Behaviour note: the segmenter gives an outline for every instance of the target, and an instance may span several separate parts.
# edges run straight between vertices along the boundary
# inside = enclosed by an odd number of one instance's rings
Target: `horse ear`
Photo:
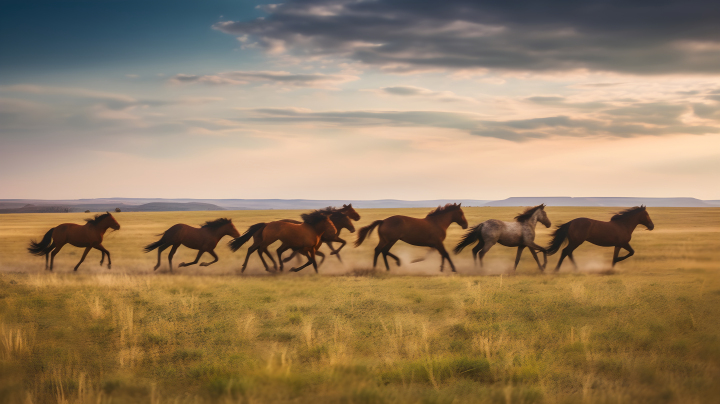
[[[459,207],[460,207],[462,203],[460,203],[456,205],[458,206]]]
[[[343,206],[344,208],[348,206],[349,205],[343,204]]]

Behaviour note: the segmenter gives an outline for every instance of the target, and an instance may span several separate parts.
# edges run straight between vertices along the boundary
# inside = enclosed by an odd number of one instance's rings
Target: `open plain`
[[[315,276],[311,266],[296,274],[267,274],[255,255],[242,277],[239,272],[246,248],[232,255],[223,238],[216,250],[221,260],[213,266],[167,269],[166,252],[160,270],[152,272],[157,253],[144,254],[141,249],[174,223],[196,225],[221,216],[230,217],[241,234],[252,223],[297,217],[300,211],[266,211],[115,213],[122,230],[108,233],[103,244],[112,253],[113,269],[98,266],[100,252],[93,250],[76,274],[71,271],[83,251],[67,245],[57,257],[53,274],[43,270],[44,260],[25,251],[30,238],[39,239],[50,228],[65,222],[81,223],[86,213],[0,215],[0,403],[267,403],[271,402],[396,403],[529,403],[552,402],[613,403],[705,403],[720,396],[720,208],[647,208],[656,228],[651,233],[639,225],[631,243],[637,254],[610,270],[611,249],[584,244],[574,253],[581,270],[574,272],[568,260],[558,274],[551,271],[559,256],[550,256],[547,273],[540,273],[527,250],[516,273],[511,270],[515,249],[496,246],[489,252],[483,269],[474,267],[468,250],[453,257],[459,273],[439,272],[440,257],[435,252],[418,264],[409,261],[425,256],[427,250],[399,244],[392,250],[403,260],[403,267],[371,271],[376,232],[359,248],[353,248],[354,234],[340,234],[349,243],[341,253],[344,265],[331,255]],[[614,208],[549,208],[545,209],[554,226],[582,216],[608,221]],[[491,218],[511,220],[521,209],[463,207],[470,226]],[[429,209],[362,209],[357,228],[394,214],[423,217]],[[452,224],[445,245],[450,251],[464,231]],[[180,247],[174,264],[193,260],[196,252]],[[538,225],[538,244],[546,245],[551,230]]]

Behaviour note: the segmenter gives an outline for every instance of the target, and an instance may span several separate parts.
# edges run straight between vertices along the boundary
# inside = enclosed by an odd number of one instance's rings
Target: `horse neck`
[[[538,221],[538,217],[537,216],[539,215],[538,211],[534,214],[527,220],[525,222],[526,225],[533,229],[535,228]]]
[[[225,226],[219,228],[213,229],[208,232],[214,239],[219,240],[227,234]]]
[[[627,229],[631,234],[638,225],[639,224],[638,215],[633,215],[626,218],[624,218],[614,221],[622,227]]]
[[[325,222],[321,222],[313,226],[311,226],[317,235],[321,236],[328,233],[332,231],[332,227],[327,225],[324,225]]]
[[[343,218],[344,217],[333,218],[335,217],[330,217],[330,219],[335,227],[336,227],[337,232],[338,231],[344,228],[348,228],[345,224],[341,222]]]
[[[434,223],[443,229],[447,229],[453,221],[453,212],[445,212],[439,215],[427,217],[426,220],[430,221]]]
[[[96,225],[89,223],[88,224],[93,227],[95,227],[100,235],[104,235],[104,234],[110,226],[108,222],[106,221],[102,221],[104,222],[99,223]]]

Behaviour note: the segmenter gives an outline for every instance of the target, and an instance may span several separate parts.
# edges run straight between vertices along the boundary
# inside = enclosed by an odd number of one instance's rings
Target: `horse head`
[[[639,223],[643,225],[649,230],[653,230],[654,228],[654,224],[649,215],[645,206],[643,204],[641,207],[641,211],[639,219]]]
[[[545,204],[541,204],[541,208],[536,211],[537,218],[539,222],[543,224],[546,228],[550,228],[551,226],[551,222],[548,217],[545,211],[544,210]]]
[[[223,230],[225,235],[227,235],[233,238],[237,238],[240,237],[240,233],[238,231],[235,227],[231,220],[223,227],[225,227]]]
[[[467,229],[468,227],[468,223],[466,219],[463,211],[461,208],[461,203],[457,205],[457,209],[453,212],[453,222],[454,222],[461,226],[462,229]]]
[[[338,231],[344,228],[353,233],[355,232],[355,228],[350,217],[348,215],[338,211],[333,217],[333,223]]]
[[[352,206],[352,204],[347,204],[349,205],[343,205],[343,208],[338,211],[348,216],[351,219],[357,221],[361,219],[360,215],[356,212]]]
[[[107,222],[108,222],[108,227],[114,230],[118,230],[120,229],[120,225],[119,224],[113,216],[108,212],[106,212],[106,216],[102,219]]]

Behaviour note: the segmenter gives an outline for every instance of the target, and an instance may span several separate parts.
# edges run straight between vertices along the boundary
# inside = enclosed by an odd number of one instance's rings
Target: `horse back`
[[[569,239],[588,241],[593,244],[606,247],[620,245],[630,242],[631,234],[616,223],[611,221],[603,221],[587,218],[578,218],[571,221],[568,236]]]
[[[287,221],[275,221],[267,224],[263,230],[263,236],[262,234],[263,243],[270,244],[277,240],[281,241],[292,248],[310,248],[316,245],[320,237],[311,226],[303,223],[294,223]]]
[[[54,243],[57,245],[67,243],[77,247],[89,247],[101,242],[103,235],[88,224],[84,225],[80,225],[73,223],[65,223],[56,227],[52,235]]]
[[[443,241],[447,232],[434,223],[426,219],[422,219],[399,215],[388,217],[383,221],[378,230],[379,237],[389,240],[401,240],[409,244],[419,246],[433,246]]]

